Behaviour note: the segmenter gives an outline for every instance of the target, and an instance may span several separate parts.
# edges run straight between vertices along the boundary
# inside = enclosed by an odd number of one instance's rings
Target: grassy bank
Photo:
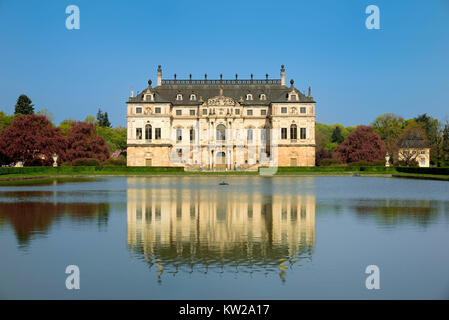
[[[231,171],[225,171],[211,172],[207,171],[197,172],[185,172],[183,167],[136,167],[114,166],[63,166],[61,167],[34,167],[12,168],[0,168],[0,181],[23,179],[45,179],[57,177],[78,177],[124,176],[147,175],[210,175],[214,176],[229,175],[259,175],[259,172]],[[393,168],[387,168],[380,166],[330,166],[326,167],[278,167],[275,175],[282,175],[358,175],[363,176],[367,175],[407,177],[426,177],[449,178],[449,175],[442,174],[441,168],[433,174],[425,167],[421,174],[419,168]]]

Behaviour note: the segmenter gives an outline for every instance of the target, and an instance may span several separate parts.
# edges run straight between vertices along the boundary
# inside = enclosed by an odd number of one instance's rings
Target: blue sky
[[[12,113],[18,96],[24,92],[32,99],[37,109],[48,108],[54,115],[56,124],[67,118],[84,119],[86,115],[95,115],[99,107],[108,113],[113,126],[126,125],[126,102],[132,88],[139,91],[146,87],[148,79],[156,80],[156,68],[159,63],[163,68],[163,78],[172,78],[175,72],[178,78],[187,78],[190,72],[196,78],[218,78],[221,72],[225,78],[233,78],[236,72],[240,78],[248,78],[252,72],[256,78],[263,78],[267,72],[273,78],[279,78],[280,65],[285,63],[287,81],[293,78],[298,89],[306,91],[309,85],[316,101],[317,121],[327,123],[341,123],[345,125],[368,124],[380,113],[392,112],[410,118],[422,113],[427,113],[441,120],[449,116],[449,0],[414,1],[358,0],[232,1],[91,1],[72,0],[20,1],[0,0],[0,110]],[[380,30],[368,30],[365,26],[365,8],[372,3],[380,8]],[[80,9],[81,30],[67,30],[65,7],[75,3]]]

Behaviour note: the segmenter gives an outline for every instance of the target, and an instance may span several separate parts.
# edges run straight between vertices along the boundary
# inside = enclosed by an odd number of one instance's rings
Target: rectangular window
[[[240,114],[240,109],[235,109],[235,114],[238,115]]]
[[[287,128],[281,128],[281,139],[287,139]]]
[[[176,110],[176,114],[177,116],[182,115],[182,110]]]
[[[261,110],[261,115],[266,115],[267,114],[266,110]]]
[[[142,113],[142,108],[140,107],[136,107],[136,113]]]
[[[161,112],[161,108],[160,107],[156,107],[155,109],[155,113],[158,114],[162,113]]]
[[[286,114],[287,112],[287,107],[281,107],[281,113]]]
[[[155,139],[159,139],[157,140],[161,139],[161,128],[155,128]]]
[[[305,114],[306,112],[306,107],[301,107],[300,109],[300,113]]]
[[[248,142],[252,142],[253,138],[253,131],[252,129],[248,129],[247,134],[247,140]]]
[[[306,139],[306,128],[300,128],[300,139]]]
[[[190,110],[190,116],[195,116],[196,113],[195,110]]]
[[[297,100],[297,96],[293,94],[290,96],[290,100],[295,101]]]
[[[181,141],[182,139],[182,129],[176,129],[176,137],[177,141]]]
[[[142,128],[136,128],[136,139],[140,139],[138,140],[142,139]]]
[[[195,135],[194,134],[194,130],[195,129],[191,128],[189,133],[190,137],[190,141],[194,141]]]
[[[253,114],[253,110],[249,109],[251,110],[247,110],[247,114],[248,116],[252,116]]]
[[[202,112],[203,115],[207,115],[207,109],[203,109]]]
[[[296,125],[292,124],[294,125],[291,125],[290,130],[290,139],[292,140],[296,140],[297,138],[297,129]]]

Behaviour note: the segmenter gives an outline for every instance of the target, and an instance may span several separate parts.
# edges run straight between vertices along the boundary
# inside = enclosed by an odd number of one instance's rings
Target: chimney
[[[134,91],[132,87],[131,90],[131,97],[134,97]]]
[[[157,72],[157,85],[160,86],[162,85],[162,70],[161,65],[158,65]]]
[[[285,86],[285,70],[284,65],[281,65],[280,75],[281,77],[281,85],[284,86]]]
[[[308,96],[310,99],[311,95],[311,88],[309,85],[308,92]]]

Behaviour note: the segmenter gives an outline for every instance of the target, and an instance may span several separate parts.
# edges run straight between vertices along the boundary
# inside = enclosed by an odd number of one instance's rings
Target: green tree
[[[374,121],[373,121],[371,125],[376,133],[378,133],[384,142],[386,146],[387,151],[393,159],[395,156],[397,151],[396,148],[396,144],[404,126],[404,119],[400,116],[398,116],[392,113],[380,114]]]
[[[441,149],[442,153],[442,157],[445,166],[449,166],[449,121],[446,121],[446,122],[442,131],[442,147]]]
[[[437,119],[431,117],[425,113],[413,119],[418,123],[422,124],[426,132],[427,137],[429,142],[431,146],[430,155],[431,161],[435,164],[440,165],[441,157],[441,145],[442,141],[441,136],[441,125]]]
[[[112,152],[119,150],[126,150],[127,140],[127,131],[125,127],[118,127],[114,128],[97,126],[96,131],[97,129],[97,134],[103,138],[111,151]]]
[[[15,107],[15,114],[21,114],[23,115],[34,114],[34,105],[33,105],[31,100],[24,94],[23,94],[18,97]]]
[[[0,133],[10,125],[15,117],[13,116],[6,115],[4,112],[0,111]]]
[[[100,127],[111,127],[111,124],[108,118],[108,114],[107,112],[103,113],[99,108],[97,115],[97,122]]]
[[[340,126],[337,125],[333,131],[332,133],[331,140],[332,143],[336,143],[339,144],[343,142],[344,140],[344,138],[342,134],[342,130]]]
[[[37,112],[38,115],[41,115],[46,117],[49,121],[53,123],[54,119],[53,113],[49,110],[49,109],[45,108]]]

